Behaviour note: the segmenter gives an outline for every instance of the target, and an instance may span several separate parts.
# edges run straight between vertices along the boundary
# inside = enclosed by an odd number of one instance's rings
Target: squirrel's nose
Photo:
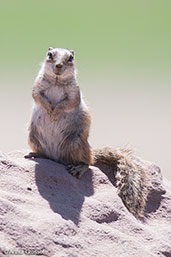
[[[64,66],[61,64],[56,64],[56,68],[62,68]]]

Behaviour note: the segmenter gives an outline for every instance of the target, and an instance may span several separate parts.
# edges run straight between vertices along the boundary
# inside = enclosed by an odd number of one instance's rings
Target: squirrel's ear
[[[54,48],[50,47],[48,49],[49,51],[53,49]]]
[[[71,53],[74,57],[74,50],[70,50]]]

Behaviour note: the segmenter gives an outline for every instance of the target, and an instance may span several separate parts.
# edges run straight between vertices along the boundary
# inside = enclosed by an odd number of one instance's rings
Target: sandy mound
[[[0,154],[0,170],[1,174],[0,197],[1,202],[0,207],[0,256],[15,256],[22,256],[41,254],[44,256],[83,257],[95,256],[102,257],[106,256],[117,257],[134,256],[138,257],[145,256],[171,256],[171,183],[161,177],[160,169],[153,164],[146,162],[145,164],[150,170],[152,174],[152,185],[149,197],[144,220],[137,220],[126,208],[117,194],[116,188],[112,185],[111,181],[102,171],[97,168],[93,167],[79,180],[68,174],[64,166],[49,160],[42,159],[28,160],[23,158],[25,152],[15,152],[8,155]]]

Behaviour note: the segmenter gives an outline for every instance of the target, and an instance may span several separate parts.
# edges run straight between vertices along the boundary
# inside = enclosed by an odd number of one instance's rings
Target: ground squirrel
[[[116,169],[116,184],[118,188],[119,195],[128,209],[135,215],[139,217],[143,215],[145,205],[148,192],[148,176],[143,169],[131,156],[131,152],[124,149],[113,149],[107,148],[96,150],[92,150],[88,142],[90,123],[91,122],[90,113],[82,97],[76,77],[76,71],[74,61],[74,51],[60,48],[49,48],[47,54],[36,79],[33,86],[32,93],[34,101],[34,105],[31,122],[29,129],[29,144],[33,152],[24,157],[29,158],[43,156],[64,164],[71,174],[79,178],[88,170],[89,165],[95,165],[98,163],[104,163]]]

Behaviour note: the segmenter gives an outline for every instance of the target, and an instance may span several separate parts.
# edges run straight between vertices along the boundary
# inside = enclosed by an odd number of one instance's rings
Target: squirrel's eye
[[[69,55],[71,56],[69,57],[68,62],[72,62],[73,58],[73,55]]]
[[[53,56],[51,52],[48,52],[48,55],[50,59],[53,59]]]

